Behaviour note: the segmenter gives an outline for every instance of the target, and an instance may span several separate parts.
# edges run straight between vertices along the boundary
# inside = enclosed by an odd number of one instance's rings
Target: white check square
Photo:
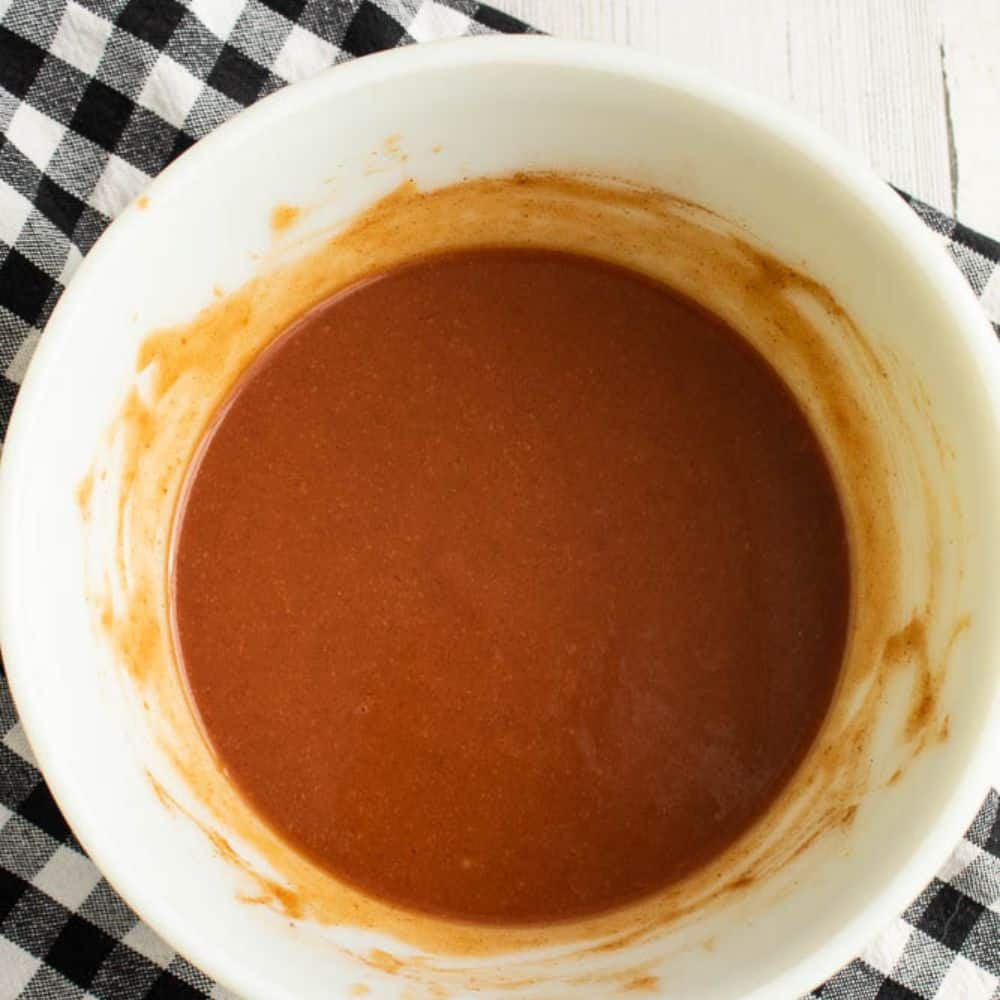
[[[460,12],[430,0],[425,0],[406,30],[417,42],[459,37],[468,33],[470,19]]]
[[[30,201],[8,184],[0,180],[0,240],[10,245],[14,245],[32,210]]]
[[[307,78],[332,65],[336,58],[338,51],[333,44],[296,25],[291,30],[276,58],[272,68],[275,74],[291,82]]]
[[[876,938],[865,948],[860,957],[879,972],[886,976],[891,974],[901,959],[915,929],[900,916],[882,930]]]
[[[982,854],[979,848],[964,838],[956,847],[943,866],[939,871],[937,877],[944,882],[951,882]]]
[[[993,323],[1000,324],[1000,264],[994,270],[981,296],[980,301],[989,318]],[[993,778],[994,787],[1000,786],[1000,762],[996,762]]]
[[[40,332],[33,329],[26,337],[4,372],[5,377],[10,381],[18,385],[22,382],[27,370],[28,365],[40,338]]]
[[[161,54],[154,65],[138,98],[139,104],[153,112],[176,128],[181,128],[204,85],[192,74],[168,55]]]
[[[66,286],[75,271],[79,266],[83,258],[82,254],[78,247],[71,242],[68,247],[68,253],[58,280],[61,285]]]
[[[217,984],[213,988],[210,994],[211,1000],[239,1000],[239,998],[228,990]]]
[[[111,154],[90,199],[91,206],[112,219],[150,183],[150,177],[115,154]]]
[[[72,0],[69,0],[51,47],[51,52],[86,75],[93,75],[99,65],[112,29],[111,22],[91,12]]]
[[[37,768],[37,764],[34,755],[21,724],[16,722],[8,731],[3,740],[4,744],[11,750],[28,763]],[[0,228],[4,220],[4,203],[2,195],[3,185],[0,185]],[[20,382],[21,378],[13,379],[9,369],[14,367],[13,360],[8,370],[5,374],[12,381]],[[14,360],[18,358],[24,349],[24,342]],[[23,372],[19,371],[14,372],[23,376]],[[3,238],[1,230],[0,238]],[[26,367],[26,360],[23,365]]]
[[[208,29],[219,38],[224,40],[229,37],[245,6],[243,0],[193,0],[190,11],[197,16]]]
[[[6,138],[26,156],[35,166],[44,171],[67,130],[58,122],[32,107],[27,102],[22,102],[14,113],[7,130]]]
[[[32,881],[35,886],[72,911],[76,911],[97,885],[101,877],[96,867],[89,859],[72,849],[61,845]]]
[[[140,922],[131,929],[123,939],[123,943],[162,968],[166,968],[176,956],[174,950],[168,945],[145,924]]]
[[[937,996],[957,1000],[991,1000],[995,995],[999,984],[997,977],[976,965],[962,955],[956,955],[938,989]]]
[[[0,936],[0,997],[16,998],[22,995],[31,979],[41,965],[41,961],[4,937]]]

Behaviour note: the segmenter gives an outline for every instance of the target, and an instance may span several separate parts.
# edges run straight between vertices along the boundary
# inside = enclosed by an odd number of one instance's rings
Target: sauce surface
[[[173,574],[175,627],[188,686],[206,736],[236,787],[281,836],[336,876],[389,902],[446,917],[515,924],[576,918],[634,901],[678,879],[726,848],[767,808],[805,755],[829,706],[845,650],[850,592],[848,544],[837,492],[818,441],[789,391],[764,359],[723,322],[640,275],[590,259],[544,250],[492,249],[427,258],[354,286],[310,312],[263,355],[233,390],[192,469],[176,532]]]

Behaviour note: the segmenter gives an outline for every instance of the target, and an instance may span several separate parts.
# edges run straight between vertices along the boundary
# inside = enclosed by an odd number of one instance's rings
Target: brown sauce
[[[266,352],[235,388],[193,467],[174,542],[174,615],[183,667],[206,737],[243,795],[282,837],[340,878],[402,907],[476,921],[522,923],[576,918],[634,901],[685,875],[732,843],[773,801],[807,751],[829,706],[845,650],[850,588],[846,530],[834,483],[817,439],[787,388],[763,358],[721,321],[640,275],[590,259],[542,250],[492,249],[427,258],[352,287],[312,311]]]

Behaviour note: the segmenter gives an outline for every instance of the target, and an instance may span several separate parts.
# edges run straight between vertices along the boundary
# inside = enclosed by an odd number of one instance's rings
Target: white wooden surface
[[[499,7],[554,35],[612,42],[651,51],[673,61],[694,65],[780,102],[824,127],[845,145],[866,158],[882,176],[983,231],[1000,239],[1000,0],[490,0]]]

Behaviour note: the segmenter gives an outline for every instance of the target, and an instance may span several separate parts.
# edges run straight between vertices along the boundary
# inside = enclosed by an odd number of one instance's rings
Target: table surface
[[[495,5],[554,35],[611,42],[646,50],[676,62],[697,67],[788,106],[823,128],[867,161],[885,178],[989,235],[1000,238],[1000,0],[490,0]]]

